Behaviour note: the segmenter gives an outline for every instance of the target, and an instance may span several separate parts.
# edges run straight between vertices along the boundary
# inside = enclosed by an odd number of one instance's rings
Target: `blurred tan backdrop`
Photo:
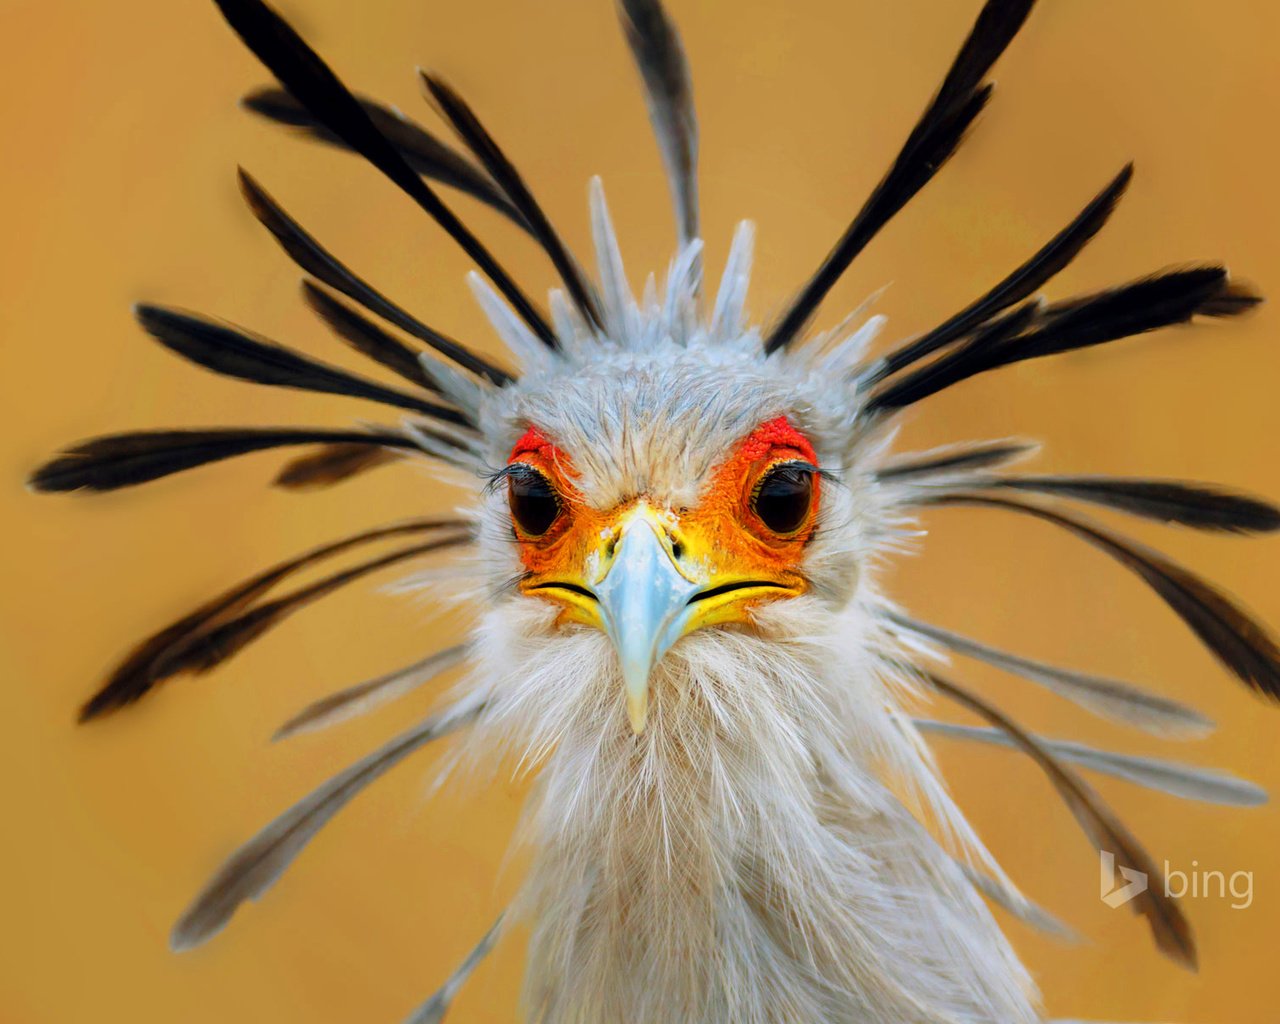
[[[296,301],[297,273],[239,204],[233,171],[242,162],[333,249],[431,322],[484,348],[494,344],[461,281],[468,264],[410,203],[355,159],[292,139],[236,110],[237,96],[266,78],[205,0],[6,0],[0,4],[3,244],[0,248],[5,569],[2,617],[0,1019],[6,1022],[394,1022],[431,992],[485,928],[517,880],[502,858],[520,795],[510,784],[425,798],[435,751],[396,771],[347,810],[261,905],[248,906],[208,948],[177,958],[165,948],[168,926],[224,855],[278,811],[413,719],[432,691],[330,733],[270,746],[272,728],[311,697],[417,658],[458,626],[430,606],[357,587],[296,618],[215,676],[178,683],[130,713],[77,730],[73,711],[130,643],[199,599],[278,558],[362,525],[449,505],[455,495],[415,474],[388,469],[312,497],[267,488],[277,457],[256,456],[111,496],[34,498],[21,489],[21,476],[63,441],[131,427],[252,423],[345,423],[370,411],[357,403],[252,387],[202,374],[149,343],[130,320],[129,303],[147,298],[221,315],[340,362],[348,359]],[[1280,6],[1255,2],[1047,0],[997,70],[998,95],[963,152],[854,267],[823,310],[827,324],[882,284],[895,338],[933,324],[992,283],[1058,228],[1130,157],[1139,173],[1114,222],[1053,289],[1061,296],[1195,258],[1219,258],[1272,294],[1280,290],[1276,53]],[[767,317],[816,264],[896,150],[971,22],[979,1],[671,0],[692,58],[702,119],[705,227],[715,276],[737,218],[760,226],[753,309]],[[415,64],[443,70],[488,119],[578,252],[587,252],[585,181],[603,174],[633,275],[665,266],[672,242],[666,193],[637,86],[607,0],[439,2],[435,0],[287,0],[284,13],[360,88],[435,124],[416,92]],[[1253,872],[1253,906],[1201,899],[1186,903],[1202,948],[1198,977],[1158,957],[1139,921],[1098,901],[1096,860],[1041,776],[1010,753],[942,747],[960,799],[1023,887],[1092,939],[1066,948],[1008,925],[1057,1016],[1247,1024],[1276,1020],[1277,812],[1197,807],[1100,781],[1155,855],[1175,867]],[[1001,371],[927,402],[906,432],[918,444],[1018,433],[1046,439],[1041,468],[1216,479],[1280,498],[1275,306],[1241,323],[1179,331]],[[1211,740],[1172,752],[1280,787],[1278,715],[1244,693],[1130,575],[1066,537],[992,511],[935,513],[922,555],[897,569],[894,591],[923,616],[1027,653],[1140,680],[1206,707],[1222,725]],[[1280,544],[1128,526],[1224,584],[1280,624]],[[1041,731],[1157,753],[1161,744],[1124,734],[1010,679],[964,664],[965,675]],[[510,940],[481,969],[455,1008],[456,1023],[513,1020],[522,953]],[[496,217],[456,200],[535,291],[551,284],[544,260]]]

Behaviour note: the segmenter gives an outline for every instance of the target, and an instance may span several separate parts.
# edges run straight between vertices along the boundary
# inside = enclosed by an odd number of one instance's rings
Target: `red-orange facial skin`
[[[776,576],[794,574],[814,531],[821,498],[821,479],[814,476],[811,503],[805,519],[795,531],[787,534],[776,533],[762,522],[752,507],[756,489],[766,473],[776,465],[789,462],[801,462],[817,466],[817,456],[810,442],[783,416],[764,423],[741,442],[731,457],[714,470],[711,481],[697,507],[689,516],[691,524],[697,524],[711,550],[730,554],[729,561],[744,569],[751,564],[766,568]]]
[[[531,426],[513,448],[508,464],[522,463],[537,469],[551,483],[561,502],[561,513],[545,533],[536,537],[529,536],[513,520],[513,530],[519,543],[521,560],[530,580],[577,580],[601,530],[605,529],[612,516],[593,509],[586,504],[574,481],[579,475],[568,455],[545,438],[536,427]]]
[[[773,532],[757,517],[751,503],[760,479],[776,464],[798,461],[817,466],[817,456],[809,440],[783,416],[762,424],[738,444],[731,455],[716,468],[694,508],[653,509],[680,550],[680,564],[712,586],[716,581],[767,580],[784,586],[776,595],[801,593],[807,585],[799,568],[805,548],[814,533],[820,501],[820,480],[815,475],[809,511],[799,528],[787,535]],[[621,518],[646,498],[642,495],[606,511],[587,506],[575,482],[578,475],[569,457],[532,426],[513,448],[510,462],[527,464],[545,475],[562,500],[561,514],[546,532],[537,538],[524,535],[517,524],[515,530],[526,575],[526,592],[541,582],[571,582],[590,588],[598,581],[586,578],[590,567],[606,561]]]

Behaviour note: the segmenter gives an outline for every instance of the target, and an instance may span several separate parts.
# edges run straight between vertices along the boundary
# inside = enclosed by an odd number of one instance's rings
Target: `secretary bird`
[[[823,299],[856,257],[949,159],[993,95],[986,75],[1030,15],[1033,0],[988,0],[936,93],[883,177],[813,274],[774,321],[758,326],[746,314],[754,231],[741,223],[713,298],[704,281],[692,86],[682,44],[659,0],[619,0],[620,20],[640,73],[673,198],[679,243],[664,280],[632,294],[600,182],[589,189],[595,275],[576,260],[477,113],[438,75],[420,74],[428,98],[465,146],[463,153],[397,112],[353,93],[276,13],[258,0],[216,0],[227,22],[280,83],[245,98],[252,112],[365,158],[437,222],[476,263],[468,283],[510,356],[499,364],[427,325],[342,263],[242,170],[239,181],[250,210],[304,273],[304,299],[341,340],[399,379],[395,385],[353,373],[226,324],[163,306],[140,305],[136,319],[159,344],[208,370],[260,384],[359,398],[396,409],[402,418],[385,426],[171,429],[103,436],[73,446],[32,475],[37,491],[113,491],[246,453],[301,446],[276,483],[295,489],[329,486],[384,465],[444,467],[471,488],[462,511],[369,527],[284,561],[218,595],[133,648],[81,711],[85,721],[124,709],[175,677],[211,671],[297,611],[370,574],[450,554],[475,624],[467,636],[408,667],[317,700],[280,728],[281,737],[335,724],[462,666],[460,680],[425,720],[337,776],[267,826],[228,861],[175,925],[171,945],[188,950],[222,930],[242,902],[263,896],[324,824],[369,783],[436,738],[455,736],[452,764],[517,764],[534,779],[520,839],[531,855],[518,897],[442,988],[407,1019],[438,1022],[474,966],[517,921],[530,929],[522,1014],[544,1024],[622,1022],[1031,1024],[1045,1020],[1033,982],[993,918],[989,903],[1042,930],[1064,927],[1015,888],[951,799],[925,740],[937,736],[1016,748],[1045,774],[1094,846],[1124,872],[1161,878],[1151,856],[1076,769],[1108,774],[1180,797],[1246,806],[1266,799],[1257,787],[1227,774],[1038,737],[945,673],[945,651],[1020,675],[1097,715],[1171,739],[1203,735],[1212,724],[1194,709],[1131,684],[1029,660],[909,616],[881,586],[881,565],[909,543],[919,509],[962,505],[1031,517],[1073,535],[1142,579],[1242,683],[1266,699],[1280,697],[1280,649],[1242,605],[1180,565],[1080,513],[1082,503],[1200,530],[1248,533],[1280,528],[1276,507],[1221,488],[1167,480],[1014,472],[1034,446],[1017,440],[975,441],[919,453],[893,451],[903,411],[980,373],[1178,325],[1244,314],[1260,300],[1213,263],[1157,271],[1101,292],[1045,300],[1039,293],[1101,230],[1132,181],[1128,165],[1020,267],[931,331],[872,352],[885,318],[860,314],[822,335],[808,329]],[[543,312],[439,193],[441,184],[487,204],[539,244],[563,281]],[[1164,954],[1194,969],[1193,932],[1176,901],[1155,883],[1131,901]],[[985,724],[960,725],[917,716],[933,701],[952,701]]]

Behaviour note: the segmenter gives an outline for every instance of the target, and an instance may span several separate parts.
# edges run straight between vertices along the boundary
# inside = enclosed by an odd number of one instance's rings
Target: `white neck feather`
[[[833,616],[811,601],[792,601],[761,617],[760,634],[691,635],[669,654],[654,677],[650,724],[639,738],[628,729],[612,653],[603,635],[587,630],[546,643],[508,607],[489,616],[481,649],[494,653],[481,678],[490,703],[471,750],[507,749],[540,772],[524,829],[534,860],[519,908],[532,923],[526,992],[528,1018],[550,1024],[624,1021],[768,1022],[1037,1022],[1030,982],[960,868],[904,808],[884,780],[936,801],[933,773],[892,711],[895,700],[870,663],[857,607]]]

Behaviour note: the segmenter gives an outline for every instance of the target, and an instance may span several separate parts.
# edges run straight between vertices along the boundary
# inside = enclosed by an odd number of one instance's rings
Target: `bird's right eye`
[[[542,473],[530,466],[517,463],[508,474],[509,503],[513,519],[522,532],[531,537],[539,537],[545,534],[559,517],[561,510],[560,500],[550,482]]]

